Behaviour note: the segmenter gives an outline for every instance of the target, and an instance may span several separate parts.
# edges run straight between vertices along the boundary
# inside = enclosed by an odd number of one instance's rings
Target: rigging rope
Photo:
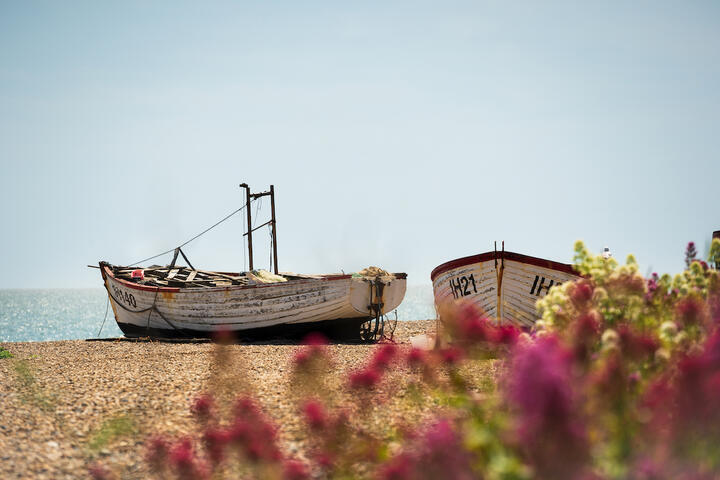
[[[109,296],[106,304],[106,308],[104,318],[97,336],[99,338],[107,318],[108,311],[110,302],[110,299]]]
[[[242,207],[234,211],[219,221],[180,245],[177,247],[173,248],[161,253],[147,258],[139,261],[134,262],[126,266],[133,266],[161,256],[175,251],[177,248],[181,248],[198,238],[230,218],[244,209],[245,209],[246,205],[243,205]],[[255,201],[255,198],[251,202]]]
[[[259,200],[257,205],[256,208],[255,216],[254,221],[252,225],[253,230],[255,226],[257,221],[259,212],[262,204],[262,197],[260,197],[256,199]]]
[[[246,239],[244,235],[243,236],[243,271],[247,271],[247,266]]]
[[[272,225],[268,223],[268,231],[270,242],[270,247],[269,252],[270,258],[269,263],[270,267],[268,271],[273,272],[273,242],[272,229]]]

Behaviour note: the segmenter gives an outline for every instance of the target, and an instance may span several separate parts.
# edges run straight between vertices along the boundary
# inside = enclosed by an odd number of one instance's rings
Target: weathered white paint
[[[552,283],[553,286],[569,281],[577,280],[579,276],[552,269],[510,260],[504,260],[504,268],[499,308],[500,312],[499,318],[507,320],[522,326],[531,327],[539,317],[536,308],[537,300],[545,296],[549,290],[548,286]],[[539,279],[535,282],[536,275]]]
[[[549,290],[548,286],[553,286],[580,278],[577,274],[569,273],[570,266],[507,252],[498,252],[497,262],[490,252],[476,256],[481,261],[474,261],[462,259],[448,263],[451,267],[440,266],[441,272],[432,280],[436,307],[443,303],[468,301],[477,304],[488,317],[526,327],[532,326],[538,318],[536,307],[537,300],[545,296]],[[520,259],[501,258],[506,253]],[[475,281],[475,285],[466,281],[471,275]],[[458,266],[450,269],[455,262]],[[543,266],[537,264],[548,264]]]
[[[114,277],[110,268],[103,267],[103,276],[118,324],[127,324],[142,328],[159,329],[185,329],[208,333],[218,329],[243,330],[287,324],[305,323],[339,319],[371,317],[369,307],[371,300],[371,280],[364,278],[353,278],[347,275],[297,279],[286,282],[248,286],[232,286],[212,288],[161,288],[142,286]],[[396,309],[405,295],[406,278],[387,279],[382,300],[382,314]]]
[[[462,266],[440,274],[433,282],[433,287],[436,307],[447,301],[470,301],[479,305],[487,316],[493,318],[497,317],[497,273],[494,260],[490,260]],[[454,294],[452,285],[457,285],[462,277],[469,278],[471,274],[475,280],[475,286],[469,285],[467,289],[468,295]],[[460,287],[466,287],[462,283]]]

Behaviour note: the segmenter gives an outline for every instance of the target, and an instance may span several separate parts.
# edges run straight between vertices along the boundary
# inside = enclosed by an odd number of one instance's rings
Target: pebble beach
[[[160,434],[174,436],[191,433],[196,426],[189,410],[190,402],[202,392],[230,388],[232,394],[245,393],[253,395],[278,426],[280,443],[288,454],[302,459],[306,449],[303,443],[303,427],[291,385],[292,357],[302,346],[270,342],[223,346],[222,364],[218,364],[218,346],[212,343],[172,343],[119,339],[107,341],[66,341],[1,343],[14,357],[0,359],[0,472],[3,478],[87,478],[87,465],[99,461],[106,465],[120,478],[147,478],[148,472],[143,460],[144,444],[149,435]],[[328,379],[336,384],[341,395],[351,395],[341,388],[348,372],[360,368],[375,346],[343,343],[327,346],[334,363]],[[412,336],[435,333],[435,320],[398,322],[393,339],[408,348]],[[389,394],[387,403],[367,406],[377,410],[373,418],[379,428],[406,414],[403,402]],[[422,415],[424,411],[415,409],[415,415]]]

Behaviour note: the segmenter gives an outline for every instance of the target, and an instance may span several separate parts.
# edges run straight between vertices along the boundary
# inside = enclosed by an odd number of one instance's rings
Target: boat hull
[[[116,278],[108,264],[101,264],[101,271],[117,323],[126,336],[201,337],[209,336],[219,330],[234,332],[300,332],[304,330],[339,330],[355,327],[375,316],[370,304],[382,305],[380,313],[384,314],[395,309],[403,299],[406,287],[405,274],[397,274],[394,278],[381,280],[347,275],[333,275],[282,282],[247,286],[227,286],[211,288],[179,288],[148,286]],[[383,282],[379,298],[375,283],[379,281]]]
[[[457,259],[438,266],[431,274],[436,307],[442,304],[465,301],[474,303],[479,306],[488,317],[523,327],[532,327],[539,317],[536,308],[536,301],[545,296],[553,286],[579,279],[580,275],[569,265],[511,252],[488,252],[483,254]]]

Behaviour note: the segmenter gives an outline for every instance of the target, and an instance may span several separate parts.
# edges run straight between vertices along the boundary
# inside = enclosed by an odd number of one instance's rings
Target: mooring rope
[[[157,295],[160,288],[161,287],[157,287],[153,303],[150,307],[144,309],[138,310],[132,310],[128,308],[116,299],[108,290],[108,294],[115,302],[118,306],[127,311],[131,313],[143,313],[149,310],[148,323],[149,328],[149,322],[150,316],[153,311],[159,315],[164,321],[174,329],[178,331],[181,335],[187,337],[188,335],[175,325],[166,318],[159,310],[156,305]]]
[[[130,267],[167,254],[173,252],[178,248],[181,248],[203,235],[227,220],[247,207],[244,204],[242,207],[232,212],[216,223],[188,240],[177,247],[168,250],[159,254],[129,264],[126,266]],[[257,199],[252,199],[251,203],[255,201]]]
[[[106,305],[106,309],[105,313],[104,318],[97,336],[99,338],[105,323],[107,316],[109,308],[110,298],[108,297]]]

